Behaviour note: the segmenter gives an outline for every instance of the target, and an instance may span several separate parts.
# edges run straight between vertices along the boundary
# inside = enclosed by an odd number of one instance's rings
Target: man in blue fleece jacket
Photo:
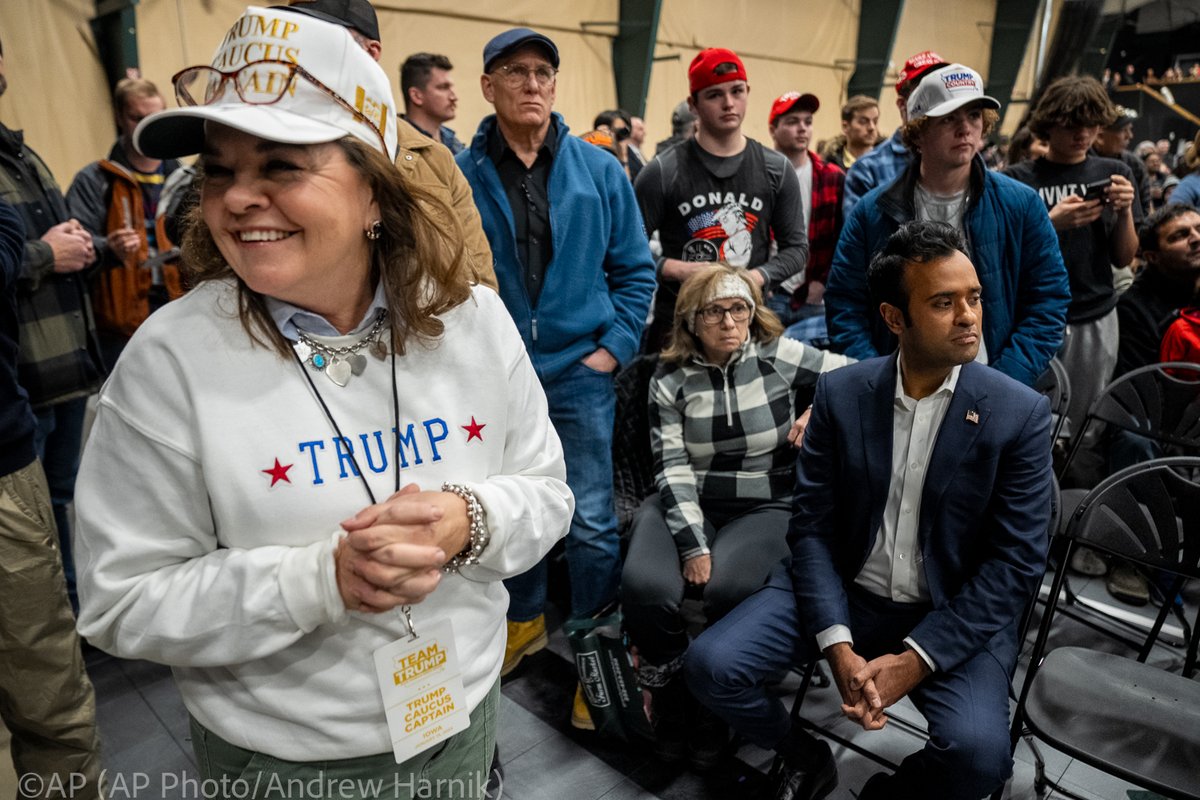
[[[497,112],[483,120],[469,148],[456,157],[470,185],[494,256],[500,295],[517,325],[547,395],[551,418],[565,447],[568,483],[577,501],[567,544],[573,618],[591,616],[615,599],[620,574],[619,547],[613,503],[611,447],[615,408],[614,373],[635,356],[655,285],[654,267],[633,190],[617,159],[572,135],[558,114],[552,112],[560,55],[551,39],[524,27],[500,33],[484,47],[482,92]],[[545,646],[546,565],[544,561],[528,573],[505,582],[510,594],[508,645],[501,675],[511,671],[523,657]],[[581,694],[577,692],[572,721],[579,727],[591,726]]]

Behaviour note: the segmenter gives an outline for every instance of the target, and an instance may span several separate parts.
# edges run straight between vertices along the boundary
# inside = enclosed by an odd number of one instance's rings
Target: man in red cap
[[[847,172],[843,193],[843,216],[847,218],[855,203],[871,189],[888,184],[908,166],[911,157],[900,136],[904,125],[908,122],[907,101],[909,96],[925,74],[934,69],[945,66],[949,63],[935,52],[927,50],[912,56],[904,64],[895,87],[897,95],[896,103],[902,122],[890,138],[880,144],[853,164]]]
[[[659,288],[655,297],[654,315],[644,343],[648,352],[661,351],[672,322],[680,282],[709,263],[720,262],[747,269],[751,278],[767,293],[792,276],[801,273],[809,257],[800,190],[788,158],[745,136],[741,131],[750,89],[743,63],[734,52],[719,47],[701,51],[689,65],[689,107],[699,122],[696,136],[655,158],[640,173],[635,187],[647,233],[659,230],[663,253],[656,261]],[[772,256],[772,235],[778,249]]]
[[[800,189],[804,225],[809,241],[809,255],[805,271],[785,281],[768,299],[768,304],[789,327],[786,335],[809,342],[826,338],[823,298],[824,286],[842,224],[842,193],[845,174],[837,165],[824,161],[811,149],[813,116],[820,106],[817,96],[792,91],[782,95],[773,102],[769,117],[769,128],[776,150],[786,156],[793,167]]]

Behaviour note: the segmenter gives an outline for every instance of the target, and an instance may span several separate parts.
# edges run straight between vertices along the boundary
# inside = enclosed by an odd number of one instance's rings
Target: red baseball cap
[[[688,68],[689,90],[693,94],[703,89],[716,84],[738,80],[748,81],[743,63],[733,51],[722,48],[709,48],[698,53]]]
[[[911,83],[911,87],[915,87],[920,78],[931,69],[938,67],[946,66],[950,63],[933,51],[927,50],[912,56],[906,61],[901,70],[895,88],[898,94],[904,94],[905,87]]]
[[[798,92],[792,91],[779,96],[773,103],[769,115],[769,124],[774,124],[777,119],[793,110],[800,110],[815,113],[819,108],[819,101],[817,97],[809,93],[802,94]]]

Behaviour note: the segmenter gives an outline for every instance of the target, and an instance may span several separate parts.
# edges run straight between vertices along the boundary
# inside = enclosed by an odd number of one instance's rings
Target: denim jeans
[[[825,318],[825,304],[807,304],[798,309],[791,309],[790,298],[773,292],[766,301],[766,306],[779,317],[785,328],[784,336],[815,347],[828,348],[829,341]]]
[[[575,496],[575,511],[565,546],[571,587],[572,617],[585,617],[594,614],[615,599],[620,575],[619,542],[613,497],[612,456],[612,435],[615,412],[615,393],[612,373],[597,372],[579,362],[543,386],[547,396],[550,418],[563,444],[568,484]],[[510,595],[509,620],[528,621],[543,613],[546,599],[547,565],[545,557],[526,573],[504,581]]]
[[[73,609],[78,610],[78,604],[68,508],[73,500],[76,476],[79,469],[83,429],[86,412],[87,396],[52,405],[36,411],[37,427],[35,434],[35,448],[43,466],[50,493],[70,602]]]

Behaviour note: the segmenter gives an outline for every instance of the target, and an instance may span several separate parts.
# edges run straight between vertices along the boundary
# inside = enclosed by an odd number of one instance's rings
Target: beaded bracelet
[[[469,525],[469,541],[463,550],[442,566],[443,571],[449,573],[457,573],[462,567],[479,563],[479,557],[490,542],[490,534],[486,522],[486,515],[473,490],[465,485],[447,482],[442,485],[441,490],[455,494],[466,502]]]

